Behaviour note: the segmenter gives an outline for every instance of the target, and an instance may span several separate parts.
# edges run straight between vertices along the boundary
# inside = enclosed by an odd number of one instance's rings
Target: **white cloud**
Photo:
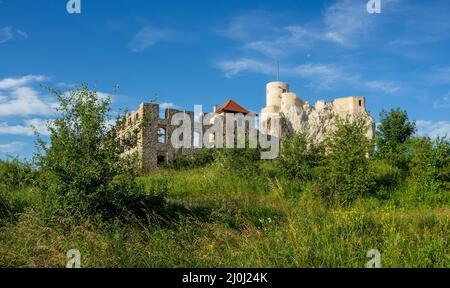
[[[98,97],[98,99],[105,101],[106,100],[109,98],[112,98],[110,94],[102,92],[97,91],[96,93]]]
[[[13,33],[11,27],[5,27],[0,29],[0,44],[10,41],[13,37]]]
[[[363,80],[361,76],[348,73],[341,68],[331,65],[316,63],[309,63],[295,66],[285,66],[280,69],[281,76],[294,77],[308,81],[310,88],[320,90],[329,90],[333,89],[339,85],[346,84],[355,87],[364,88],[389,94],[395,93],[401,89],[400,85],[392,81],[370,80]],[[227,78],[231,78],[241,73],[246,72],[258,73],[264,75],[275,76],[275,64],[271,65],[271,62],[245,58],[239,58],[241,59],[220,61],[216,63],[216,67],[224,72]]]
[[[3,153],[12,153],[19,152],[25,145],[26,147],[26,143],[22,142],[12,142],[10,143],[4,144],[0,144],[0,152]]]
[[[160,105],[158,106],[162,109],[174,108],[175,107],[174,103],[165,102],[165,103],[158,104]]]
[[[259,35],[271,33],[275,32],[279,29],[273,22],[282,16],[275,13],[273,11],[269,12],[260,10],[256,10],[244,14],[238,15],[232,18],[227,27],[218,32],[219,34],[232,39],[247,39],[253,37],[253,35]]]
[[[433,106],[435,109],[444,108],[450,108],[450,91],[448,94],[435,101],[433,104]]]
[[[371,33],[375,27],[375,18],[368,14],[366,8],[367,1],[349,0],[341,0],[327,8],[324,17],[324,22],[325,26],[324,33],[324,38],[331,41],[344,46],[354,46],[360,38]],[[384,1],[383,6],[387,5]]]
[[[40,115],[44,116],[49,115],[53,113],[53,108],[56,107],[56,103],[51,102],[48,100],[41,99],[41,97],[39,97],[39,93],[30,87],[20,87],[11,91],[9,97],[2,96],[3,99],[0,103],[0,116],[21,116]]]
[[[28,39],[29,36],[28,33],[25,32],[19,29],[17,31],[18,36],[19,35],[24,39]]]
[[[437,84],[450,84],[450,66],[441,66],[437,67],[434,67],[430,69],[425,76],[430,83]]]
[[[448,136],[450,137],[450,122],[448,121],[440,121],[436,122],[423,120],[417,120],[416,123],[419,135],[428,136],[431,138],[434,138]]]
[[[28,75],[23,77],[17,78],[5,78],[0,80],[0,90],[12,89],[27,85],[33,82],[41,82],[47,80],[48,78],[42,75]]]
[[[12,135],[31,136],[35,136],[35,131],[42,135],[49,135],[47,127],[47,121],[40,119],[30,119],[23,121],[24,125],[9,125],[5,122],[0,122],[0,135]]]
[[[7,27],[0,28],[0,44],[5,43],[12,40],[17,39],[24,40],[28,38],[28,34],[25,32],[19,29],[16,30],[12,28],[14,27],[9,26]]]
[[[172,39],[176,36],[176,32],[170,29],[162,28],[158,28],[147,26],[143,28],[134,36],[129,45],[131,50],[134,52],[141,52],[153,46],[157,43],[162,41],[166,41]]]
[[[267,75],[274,74],[275,66],[272,66],[265,62],[260,61],[246,58],[241,58],[234,60],[228,60],[220,61],[216,63],[216,67],[223,71],[227,78],[231,78],[245,71],[258,73]]]
[[[255,11],[239,15],[233,18],[228,26],[219,33],[231,39],[241,41],[244,49],[256,51],[268,57],[283,57],[297,52],[302,49],[307,49],[317,42],[331,42],[340,46],[349,47],[358,47],[362,40],[374,38],[374,33],[383,22],[378,17],[368,14],[366,8],[367,1],[355,0],[338,0],[333,4],[326,8],[322,16],[318,21],[302,23],[298,20],[292,20],[289,25],[284,24],[289,20],[289,16],[265,11]],[[400,2],[403,0],[383,0],[383,7],[385,10],[387,5],[391,10],[391,4]]]
[[[393,94],[397,92],[401,89],[401,87],[398,83],[390,81],[364,81],[363,84],[368,88],[372,90],[375,90],[382,91],[388,94]]]

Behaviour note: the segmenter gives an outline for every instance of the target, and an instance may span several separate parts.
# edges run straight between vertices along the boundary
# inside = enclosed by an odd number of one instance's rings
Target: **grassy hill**
[[[226,173],[219,167],[213,166],[182,171],[167,170],[139,179],[148,189],[152,187],[164,187],[168,199],[164,216],[148,215],[150,220],[146,222],[131,218],[123,222],[108,223],[99,219],[80,220],[75,214],[45,219],[34,209],[28,210],[23,207],[38,205],[39,200],[33,193],[33,187],[7,194],[9,202],[17,209],[25,209],[15,220],[4,222],[0,230],[0,267],[64,267],[67,260],[65,252],[73,248],[80,249],[82,256],[82,265],[86,267],[364,267],[368,260],[366,254],[369,249],[376,248],[381,252],[383,267],[450,267],[450,197],[448,193],[440,199],[426,199],[426,192],[412,189],[406,185],[398,190],[386,201],[373,196],[356,202],[349,208],[330,208],[323,205],[311,187],[297,192],[298,185],[289,180],[277,180],[270,177],[270,164],[264,164],[263,174],[250,178]]]

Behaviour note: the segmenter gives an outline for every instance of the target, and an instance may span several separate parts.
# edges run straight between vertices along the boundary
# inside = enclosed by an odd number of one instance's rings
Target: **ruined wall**
[[[367,137],[373,140],[375,128],[374,120],[366,110],[366,104],[365,97],[356,96],[336,99],[332,101],[318,101],[315,105],[311,105],[307,102],[302,100],[294,93],[288,92],[289,84],[281,82],[272,82],[267,85],[267,107],[263,108],[261,112],[261,130],[265,133],[283,138],[283,135],[291,135],[297,132],[304,131],[307,127],[314,140],[319,142],[324,140],[329,133],[336,128],[336,119],[350,117],[350,120],[358,114],[367,119],[368,126]],[[276,120],[280,121],[281,126],[271,125]]]
[[[173,131],[180,126],[171,125],[173,116],[178,113],[183,113],[190,118],[192,124],[194,123],[194,112],[190,111],[183,111],[169,108],[163,110],[164,114],[161,118],[159,104],[142,103],[138,109],[130,113],[126,119],[126,125],[121,134],[126,133],[130,133],[134,129],[139,129],[138,136],[137,145],[133,148],[126,152],[126,154],[136,152],[139,158],[141,169],[143,173],[147,173],[152,172],[158,169],[158,163],[169,161],[184,155],[191,155],[196,152],[194,147],[193,136],[191,140],[191,148],[174,148],[171,143],[171,139]],[[191,135],[194,135],[194,125],[191,126]]]

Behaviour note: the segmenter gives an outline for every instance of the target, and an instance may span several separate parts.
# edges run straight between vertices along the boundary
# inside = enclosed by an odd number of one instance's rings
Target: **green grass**
[[[407,182],[399,187],[381,193],[377,196],[361,198],[349,208],[328,208],[316,196],[313,185],[307,183],[303,185],[284,179],[278,180],[270,177],[270,167],[265,167],[264,172],[255,177],[238,177],[214,166],[184,171],[164,171],[139,179],[149,189],[165,180],[168,184],[168,195],[170,210],[179,217],[157,221],[140,221],[133,219],[121,222],[107,223],[97,219],[80,220],[76,215],[56,216],[45,216],[39,209],[39,197],[33,189],[4,193],[7,200],[17,211],[16,216],[3,222],[0,228],[0,267],[65,267],[67,250],[75,248],[80,250],[82,257],[82,265],[86,267],[365,267],[367,250],[374,248],[380,250],[383,267],[450,267],[450,198],[448,191],[428,193],[427,188]]]

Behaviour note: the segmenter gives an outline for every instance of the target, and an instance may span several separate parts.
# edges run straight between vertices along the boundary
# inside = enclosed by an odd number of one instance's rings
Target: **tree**
[[[416,127],[415,122],[410,122],[408,119],[408,115],[406,111],[403,111],[398,108],[397,109],[393,109],[388,112],[383,110],[380,114],[380,124],[376,133],[377,156],[380,158],[392,161],[395,165],[404,167],[406,165],[404,145],[416,131]]]

